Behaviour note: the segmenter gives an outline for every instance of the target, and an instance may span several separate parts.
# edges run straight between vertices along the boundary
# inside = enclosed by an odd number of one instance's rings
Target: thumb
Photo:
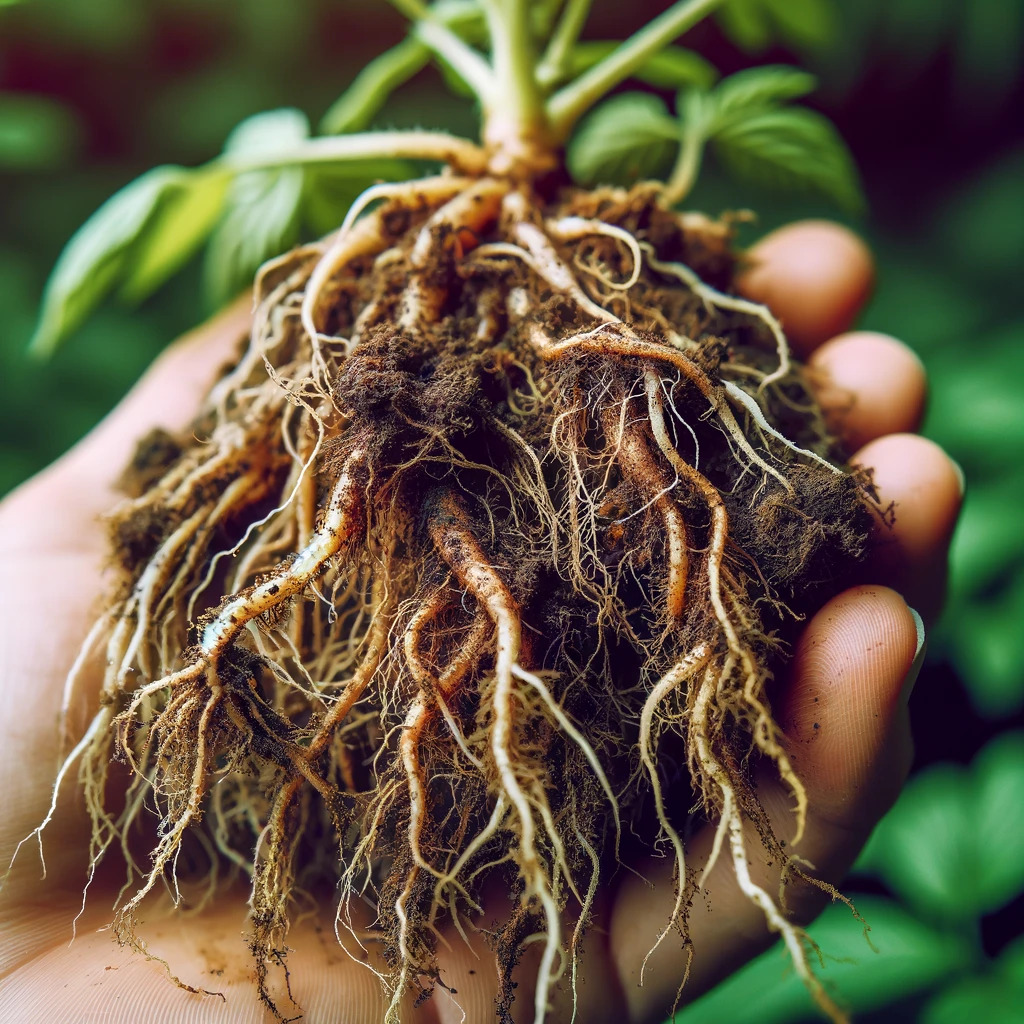
[[[75,447],[13,494],[3,509],[14,503],[22,513],[34,507],[63,510],[58,522],[47,523],[46,538],[52,544],[54,527],[74,533],[80,544],[83,522],[92,523],[97,515],[108,510],[118,497],[113,486],[132,454],[139,438],[156,426],[172,431],[184,429],[196,414],[202,397],[223,367],[234,358],[249,329],[251,317],[251,298],[242,298],[202,326],[189,333],[165,351],[117,407]]]

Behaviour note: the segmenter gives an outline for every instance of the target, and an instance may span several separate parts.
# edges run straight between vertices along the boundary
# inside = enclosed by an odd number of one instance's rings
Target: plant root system
[[[137,947],[136,910],[155,887],[234,871],[251,877],[251,945],[265,1002],[290,922],[320,886],[335,887],[338,928],[382,944],[394,1012],[409,985],[427,992],[439,979],[435,956],[440,931],[479,917],[482,883],[498,878],[520,909],[493,934],[508,1010],[512,970],[525,941],[542,943],[534,1014],[543,1019],[553,983],[571,976],[597,888],[615,869],[622,844],[642,844],[675,859],[676,895],[657,941],[687,942],[687,906],[702,881],[687,864],[683,830],[693,812],[719,823],[714,857],[730,857],[740,886],[787,943],[797,970],[825,1006],[829,1000],[809,968],[807,939],[748,873],[750,824],[774,859],[787,860],[752,791],[752,761],[769,762],[791,791],[797,833],[807,811],[804,790],[787,757],[765,693],[791,624],[861,557],[868,529],[859,481],[843,469],[778,323],[764,308],[731,296],[730,226],[666,209],[655,186],[546,195],[506,179],[450,174],[369,190],[333,238],[289,252],[260,270],[250,344],[209,396],[190,438],[149,435],[123,479],[130,496],[110,520],[120,587],[89,643],[107,645],[101,708],[61,774],[77,766],[92,817],[94,865],[113,847],[123,849],[129,872],[115,917],[118,938]],[[112,756],[132,770],[124,803],[111,808],[106,792]],[[377,915],[370,936],[354,927],[353,902],[369,900]],[[160,822],[149,861],[136,856],[137,835]]]

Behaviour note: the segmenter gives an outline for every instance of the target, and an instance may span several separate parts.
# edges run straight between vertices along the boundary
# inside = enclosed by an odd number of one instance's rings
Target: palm
[[[179,427],[188,421],[201,387],[244,329],[245,313],[238,307],[170,354],[117,413],[79,447],[0,506],[2,585],[1,589],[0,780],[6,809],[0,821],[0,857],[4,858],[45,816],[63,741],[58,716],[66,679],[104,588],[105,537],[97,516],[116,500],[109,485],[139,434],[155,423]],[[57,814],[44,836],[48,876],[43,880],[33,844],[23,848],[0,897],[5,918],[0,957],[0,1019],[109,1020],[148,1020],[260,1021],[271,1018],[256,996],[246,944],[244,893],[226,892],[199,914],[171,915],[167,898],[151,900],[141,934],[186,986],[220,992],[224,998],[191,993],[168,982],[164,966],[114,947],[106,926],[123,877],[109,868],[94,881],[72,945],[68,945],[88,862],[89,825],[68,779]],[[914,659],[917,631],[901,597],[875,585],[856,589],[830,602],[808,626],[776,711],[811,797],[812,819],[799,851],[825,879],[838,880],[903,782],[910,751],[901,687]],[[900,520],[873,577],[899,585],[913,604],[928,610],[960,500],[955,471],[939,450],[917,438],[884,435],[915,428],[924,392],[911,357],[894,344],[854,337],[823,347],[814,358],[853,407],[845,428],[873,467],[886,498],[900,501]],[[603,895],[580,969],[580,1020],[656,1019],[664,1014],[686,965],[677,945],[666,941],[649,961],[644,988],[637,987],[640,964],[671,905],[671,864],[661,861],[636,866],[654,885],[647,887],[630,875]],[[762,250],[767,261],[747,289],[774,304],[806,352],[849,323],[866,291],[869,268],[844,235],[804,226],[781,233]],[[380,1021],[385,1004],[377,978],[334,942],[331,921],[305,920],[289,936],[293,1007],[281,986],[280,1009],[313,1020]],[[759,912],[745,901],[724,861],[708,879],[714,913],[692,915],[695,958],[687,995],[699,993],[769,941]],[[496,980],[483,936],[475,932],[473,953],[458,939],[439,954],[445,986],[417,1009],[407,1000],[410,1021],[492,1020]],[[86,663],[77,677],[70,701],[69,733],[83,728],[99,685],[98,665]],[[784,836],[791,827],[788,795],[766,780],[759,795]],[[816,889],[791,896],[795,914],[810,918],[821,903]],[[529,964],[524,964],[516,1012],[526,1012]],[[710,847],[710,833],[695,838],[690,855],[698,862]],[[770,865],[753,866],[767,886],[775,885]],[[800,280],[804,262],[821,280]],[[569,986],[564,981],[557,998],[569,1004]],[[497,901],[487,912],[495,918],[506,909]]]

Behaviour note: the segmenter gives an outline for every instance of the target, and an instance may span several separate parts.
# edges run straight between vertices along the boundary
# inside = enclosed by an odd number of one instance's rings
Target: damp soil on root
[[[139,946],[134,912],[165,873],[251,874],[251,942],[262,997],[278,1012],[271,989],[290,915],[320,886],[334,891],[342,929],[352,901],[370,893],[395,1006],[407,985],[429,990],[436,979],[436,932],[478,918],[480,886],[498,881],[520,909],[492,935],[504,983],[499,1016],[513,1000],[510,971],[531,934],[543,939],[536,1012],[580,949],[597,884],[613,876],[624,843],[663,847],[676,861],[676,898],[657,941],[686,942],[686,906],[699,881],[686,866],[683,827],[694,808],[729,831],[752,821],[772,856],[786,859],[751,790],[752,760],[769,760],[793,792],[797,831],[806,811],[803,789],[784,752],[766,693],[796,622],[842,584],[865,550],[870,482],[850,474],[770,313],[734,297],[731,224],[664,209],[654,187],[541,195],[497,179],[445,176],[378,189],[379,205],[330,240],[289,252],[260,271],[251,341],[235,367],[215,386],[190,434],[147,436],[123,479],[129,496],[110,522],[120,585],[93,641],[106,643],[108,669],[100,710],[80,750],[97,860],[157,807],[162,824],[149,861],[136,862],[115,922],[120,939]],[[107,813],[104,790],[111,756],[128,761],[133,773],[123,810]],[[801,934],[762,892],[806,982],[826,1001],[805,960]],[[744,840],[723,845],[740,873]]]

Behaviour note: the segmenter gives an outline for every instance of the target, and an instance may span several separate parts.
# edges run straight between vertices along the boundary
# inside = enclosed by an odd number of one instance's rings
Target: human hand
[[[804,838],[792,851],[815,865],[817,877],[837,883],[902,785],[911,754],[905,702],[916,666],[917,628],[904,600],[882,584],[895,585],[926,618],[934,612],[961,492],[956,468],[932,443],[904,433],[917,427],[924,400],[923,370],[906,348],[879,335],[844,334],[870,289],[871,263],[860,244],[832,227],[808,224],[787,228],[762,242],[742,286],[751,298],[768,302],[786,325],[793,346],[821,374],[820,397],[827,406],[848,409],[841,426],[858,451],[855,460],[872,467],[883,500],[898,503],[894,528],[881,528],[866,583],[829,601],[808,624],[774,703],[811,808]],[[0,865],[45,815],[61,748],[59,715],[64,681],[102,592],[106,541],[98,516],[117,501],[113,484],[139,436],[156,424],[175,430],[189,423],[200,394],[246,330],[247,310],[239,305],[170,350],[119,408],[79,446],[0,505],[0,782],[6,805],[0,821]],[[31,846],[24,847],[0,897],[4,925],[0,955],[0,1020],[257,1022],[273,1018],[257,999],[249,954],[242,939],[245,892],[227,892],[200,913],[171,914],[154,902],[141,928],[151,948],[188,984],[221,992],[224,999],[190,993],[170,983],[162,966],[116,948],[105,930],[121,880],[112,872],[96,879],[74,943],[67,946],[87,870],[89,826],[69,780],[53,822],[44,835],[49,874],[43,881]],[[640,963],[656,938],[672,904],[671,862],[654,860],[636,867],[652,885],[621,872],[615,888],[605,892],[580,965],[580,1021],[663,1019],[686,967],[682,953],[665,941],[649,961],[643,988],[637,985]],[[307,919],[289,934],[293,994],[307,1021],[378,1022],[386,1005],[375,976],[336,946],[331,930]],[[770,942],[761,914],[737,888],[727,858],[709,876],[705,909],[699,896],[690,915],[694,960],[684,998],[693,998]],[[457,939],[438,953],[443,980],[457,995],[440,988],[416,1010],[407,999],[407,1019],[428,1024],[493,1019],[496,976],[481,932],[472,932],[476,958]],[[99,686],[99,666],[85,665],[70,705],[69,732],[84,728]],[[781,838],[792,833],[791,797],[767,777],[758,792]],[[787,901],[800,921],[814,916],[823,898],[819,890],[793,886]],[[521,967],[516,1013],[530,1017],[530,956]],[[776,889],[779,865],[753,864],[752,873],[770,893]],[[688,846],[692,864],[707,856],[713,832],[705,831]],[[568,1019],[569,987],[563,983],[552,1019]]]

